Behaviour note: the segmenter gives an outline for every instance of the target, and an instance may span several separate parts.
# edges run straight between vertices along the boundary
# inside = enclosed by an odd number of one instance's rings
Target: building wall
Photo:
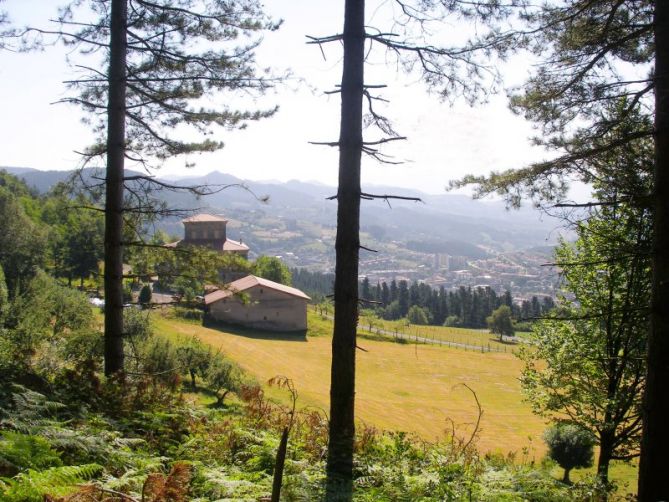
[[[188,222],[184,223],[185,229],[185,240],[189,242],[198,241],[217,241],[224,242],[226,239],[226,222],[212,221],[214,222]]]
[[[306,330],[307,326],[306,314],[307,308],[307,300],[290,295],[258,285],[245,291],[248,298],[248,303],[244,303],[240,297],[235,295],[225,298],[214,303],[209,306],[209,315],[216,320],[261,329],[273,331],[293,331]]]

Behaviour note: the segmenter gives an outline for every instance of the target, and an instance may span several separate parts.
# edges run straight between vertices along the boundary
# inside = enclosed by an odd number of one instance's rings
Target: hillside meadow
[[[362,337],[358,342],[356,412],[359,420],[375,428],[412,432],[429,441],[441,438],[455,425],[457,435],[468,438],[478,417],[477,401],[471,391],[475,392],[483,411],[478,436],[478,443],[480,451],[514,452],[525,461],[540,460],[546,451],[541,436],[546,424],[531,413],[529,404],[523,401],[518,380],[521,364],[512,353],[481,353],[428,345],[390,343]],[[298,390],[300,407],[315,407],[327,411],[329,393],[331,337],[325,334],[331,324],[310,313],[310,332],[306,338],[267,335],[250,331],[235,330],[231,332],[162,316],[154,316],[154,325],[157,332],[170,337],[195,336],[239,363],[242,368],[262,382],[276,375],[283,375],[293,380]],[[279,390],[267,389],[268,394],[279,399],[285,398]]]
[[[357,419],[367,426],[388,430],[399,430],[414,433],[427,441],[444,439],[455,425],[457,436],[468,439],[477,420],[478,410],[474,396],[463,384],[474,391],[483,411],[476,443],[481,453],[493,452],[513,456],[518,463],[540,463],[547,452],[542,437],[546,422],[532,413],[529,403],[524,401],[519,382],[521,364],[507,345],[508,352],[482,352],[433,345],[391,342],[389,337],[380,340],[371,338],[362,331],[358,339],[356,410]],[[164,311],[152,317],[156,332],[168,338],[197,337],[234,360],[249,374],[262,383],[277,375],[283,375],[293,380],[298,391],[298,408],[318,408],[327,413],[329,409],[330,363],[332,322],[311,311],[308,315],[309,330],[306,337],[280,336],[249,330],[203,326],[198,322],[182,320]],[[637,466],[615,461],[611,467],[611,478],[619,484],[619,493],[635,493]],[[481,331],[449,328],[440,333],[445,339],[455,335],[460,343],[480,343],[489,336]],[[271,398],[288,403],[286,392],[265,385],[265,392]],[[594,467],[589,469],[576,469],[571,477],[576,480],[594,471]],[[552,472],[555,477],[561,477],[562,471],[557,465]],[[418,335],[430,338],[429,334],[416,327]]]

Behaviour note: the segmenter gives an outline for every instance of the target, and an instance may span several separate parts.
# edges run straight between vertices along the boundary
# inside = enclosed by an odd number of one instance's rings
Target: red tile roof
[[[215,215],[202,213],[183,219],[182,221],[183,223],[202,222],[227,222],[228,220],[222,217]]]
[[[249,251],[249,247],[242,243],[227,238],[223,245],[223,251]]]
[[[252,275],[248,275],[229,284],[227,289],[216,291],[205,296],[205,304],[207,305],[231,296],[236,293],[242,292],[256,286],[261,286],[288,294],[302,299],[310,300],[310,297],[298,289],[258,277]]]
[[[229,239],[225,239],[227,240],[223,243],[222,251],[227,252],[240,252],[249,251],[250,248],[244,244],[240,242]],[[179,240],[174,242],[165,244],[164,247],[173,248],[178,247],[182,244],[186,244],[195,245],[199,241],[193,241]],[[220,240],[214,239],[208,239],[207,241],[211,241],[220,242]],[[216,250],[221,251],[221,249],[219,248]]]

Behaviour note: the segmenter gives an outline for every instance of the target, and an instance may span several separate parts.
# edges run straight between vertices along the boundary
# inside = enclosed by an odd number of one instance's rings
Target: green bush
[[[152,291],[150,286],[147,284],[141,288],[138,299],[139,303],[144,307],[146,307],[151,303],[152,299]]]
[[[202,310],[196,308],[178,307],[179,306],[173,308],[173,313],[175,317],[187,320],[202,322],[204,315]]]
[[[455,315],[451,315],[446,318],[443,324],[443,326],[448,327],[457,327],[461,326],[462,322],[460,318],[459,317]]]
[[[571,469],[589,467],[593,465],[595,439],[591,432],[573,423],[561,422],[546,430],[544,434],[544,438],[549,448],[549,454],[550,458],[556,461],[564,470],[563,482],[570,484],[569,475]]]

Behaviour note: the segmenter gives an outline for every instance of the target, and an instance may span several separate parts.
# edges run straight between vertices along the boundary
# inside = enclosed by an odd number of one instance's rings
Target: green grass
[[[459,435],[468,436],[477,417],[477,407],[474,399],[463,383],[475,391],[483,410],[477,446],[481,452],[515,453],[519,462],[540,462],[546,451],[542,438],[546,423],[533,414],[528,403],[524,402],[518,379],[522,363],[511,353],[486,353],[431,345],[390,343],[361,336],[357,344],[362,350],[357,352],[356,417],[365,424],[382,429],[411,431],[429,441],[444,437],[452,419]],[[157,333],[172,338],[196,336],[224,353],[260,382],[265,382],[275,375],[284,375],[293,380],[299,393],[298,404],[300,408],[313,407],[329,412],[329,395],[332,321],[309,311],[309,329],[306,337],[266,333],[252,330],[205,327],[167,315],[155,315],[153,321]],[[619,483],[622,493],[633,493],[636,485],[636,466],[616,462],[611,468],[611,478]],[[288,403],[285,391],[264,386],[268,397]],[[573,480],[594,472],[594,468],[573,471]],[[475,330],[447,328],[458,331],[457,336],[476,336]],[[561,477],[563,471],[557,466],[554,471],[555,478]]]
[[[374,319],[370,332],[368,316],[361,316],[359,327],[363,333],[377,333],[377,328],[411,337],[425,338],[458,344],[479,347],[481,349],[467,349],[482,351],[489,350],[512,353],[516,344],[508,342],[500,342],[498,338],[486,329],[474,329],[453,327],[414,325],[407,325],[405,320],[392,321],[380,319]]]
[[[529,460],[539,460],[545,451],[540,437],[545,426],[542,420],[533,415],[528,404],[522,401],[518,379],[521,363],[510,353],[484,353],[429,345],[397,344],[361,338],[358,344],[363,350],[357,352],[357,379],[356,412],[358,418],[369,425],[384,429],[412,431],[427,440],[442,438],[453,420],[462,436],[470,434],[477,417],[476,403],[472,394],[461,384],[465,383],[475,391],[484,411],[478,441],[482,451],[526,451]],[[262,382],[278,374],[292,378],[298,390],[300,406],[313,406],[328,411],[329,396],[332,323],[310,312],[309,319],[310,330],[306,339],[237,329],[232,333],[184,322],[178,319],[155,316],[154,322],[157,332],[170,337],[195,336],[217,348],[240,364],[245,370]],[[269,396],[285,399],[282,393],[274,389],[266,389]]]

